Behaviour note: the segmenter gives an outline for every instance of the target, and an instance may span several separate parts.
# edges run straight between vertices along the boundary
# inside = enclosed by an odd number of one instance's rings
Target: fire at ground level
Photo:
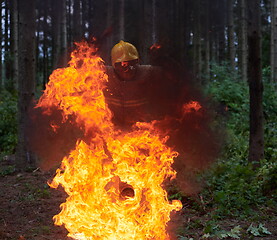
[[[54,225],[52,217],[60,211],[59,205],[65,201],[66,195],[62,189],[57,190],[49,188],[45,183],[53,177],[54,172],[43,172],[37,171],[16,175],[12,173],[8,174],[8,169],[10,169],[15,165],[12,159],[7,161],[1,161],[0,168],[1,172],[5,171],[7,174],[0,177],[0,197],[1,201],[0,208],[1,215],[0,222],[0,239],[5,240],[73,240],[67,237],[67,231],[62,227]],[[179,226],[183,230],[182,235],[188,238],[199,239],[203,234],[203,226],[210,220],[209,214],[212,210],[207,208],[197,211],[193,210],[192,205],[197,202],[187,202],[180,213]],[[276,221],[261,220],[267,217],[277,218],[274,212],[267,212],[265,216],[260,216],[259,222],[263,224],[272,234],[267,236],[259,237],[254,237],[255,240],[268,240],[277,239],[277,228]],[[248,222],[240,219],[235,219],[229,218],[219,223],[219,227],[226,230],[229,230],[239,225],[242,227],[242,233],[246,234],[246,230],[252,222]]]

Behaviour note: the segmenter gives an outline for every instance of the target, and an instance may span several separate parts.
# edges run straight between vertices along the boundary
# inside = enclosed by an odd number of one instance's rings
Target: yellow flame
[[[80,139],[68,157],[64,158],[50,186],[56,189],[60,184],[68,195],[67,199],[61,206],[62,210],[58,215],[54,216],[55,224],[64,225],[69,232],[68,236],[81,240],[105,239],[110,240],[150,239],[161,240],[170,239],[165,227],[170,219],[170,211],[182,209],[181,201],[168,201],[166,192],[162,187],[164,180],[175,176],[176,173],[171,166],[177,153],[165,145],[166,139],[161,139],[150,124],[139,124],[130,132],[115,131],[111,119],[112,115],[106,104],[102,91],[108,78],[105,71],[102,59],[95,54],[95,49],[83,41],[77,45],[77,50],[73,52],[69,67],[54,71],[43,95],[40,99],[38,106],[44,109],[45,114],[51,114],[51,107],[55,106],[62,110],[65,120],[70,115],[75,114],[77,123],[84,124],[86,133],[93,128],[98,129],[89,142]]]

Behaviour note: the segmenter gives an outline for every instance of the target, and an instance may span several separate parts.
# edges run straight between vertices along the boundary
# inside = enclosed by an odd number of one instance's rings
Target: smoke
[[[30,149],[38,156],[39,160],[38,164],[41,169],[46,171],[59,166],[63,158],[69,154],[71,150],[75,147],[77,140],[84,137],[84,133],[81,126],[77,126],[76,121],[75,122],[76,117],[72,114],[68,119],[64,119],[62,114],[62,110],[58,109],[58,108],[54,106],[46,110],[41,108],[31,108],[29,111],[29,124],[26,130],[29,141]]]
[[[151,80],[153,84],[148,96],[150,100],[152,113],[148,121],[152,121],[155,126],[163,136],[169,136],[167,144],[180,154],[176,159],[173,167],[177,172],[177,182],[183,192],[187,194],[194,194],[199,191],[200,186],[197,182],[195,177],[197,173],[208,168],[212,162],[216,159],[222,141],[218,132],[212,127],[213,121],[212,109],[210,109],[208,100],[203,95],[201,89],[197,88],[193,81],[193,77],[186,72],[184,67],[164,52],[162,47],[157,48],[151,48],[150,57],[154,72],[158,72],[155,77]],[[84,132],[84,127],[76,124],[76,116],[72,115],[64,119],[62,112],[56,105],[49,109],[33,108],[30,111],[30,124],[27,130],[31,148],[39,157],[39,166],[44,170],[48,170],[59,166],[63,158],[69,154],[74,148],[78,139],[86,140],[90,138]],[[201,109],[184,112],[183,106],[191,101],[196,101],[201,105]],[[118,126],[126,130],[130,130],[125,126]]]
[[[217,157],[223,141],[223,133],[219,133],[219,129],[214,128],[214,107],[210,100],[204,96],[202,89],[197,85],[194,77],[185,70],[187,69],[176,61],[158,44],[159,48],[151,47],[150,56],[152,64],[160,67],[164,72],[163,82],[159,84],[163,91],[157,91],[157,95],[153,94],[152,98],[157,100],[156,105],[163,106],[163,110],[162,117],[154,122],[155,127],[164,135],[170,136],[167,144],[179,153],[179,156],[175,159],[173,167],[177,172],[177,183],[183,193],[190,195],[195,195],[200,191],[202,183],[198,182],[196,177],[198,173],[202,172],[208,168],[214,162]],[[192,101],[198,102],[201,107],[200,109],[190,109],[190,111],[184,111],[184,107]],[[163,92],[161,97],[159,92]]]

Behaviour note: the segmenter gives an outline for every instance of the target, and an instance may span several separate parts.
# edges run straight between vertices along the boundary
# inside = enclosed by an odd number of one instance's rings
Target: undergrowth
[[[1,90],[0,93],[0,155],[1,157],[7,154],[11,154],[15,152],[15,149],[17,142],[17,97],[13,94],[6,90]]]
[[[201,175],[200,179],[205,181],[205,186],[199,195],[202,201],[196,201],[191,207],[197,211],[204,211],[208,219],[206,223],[202,223],[202,234],[201,238],[213,238],[221,239],[230,237],[233,238],[248,238],[250,236],[261,236],[271,234],[260,221],[269,220],[276,214],[277,187],[277,165],[276,161],[277,157],[277,101],[276,86],[268,81],[267,75],[263,77],[264,89],[263,97],[264,119],[264,159],[262,159],[258,168],[253,168],[252,164],[248,162],[249,134],[249,93],[247,83],[241,81],[239,76],[229,69],[227,65],[213,65],[212,72],[212,79],[204,88],[209,99],[214,99],[220,110],[216,112],[216,118],[214,124],[220,127],[224,126],[225,142],[220,156],[215,163],[206,173]],[[240,226],[236,226],[232,229],[227,231],[220,228],[220,222],[231,218],[246,221],[253,223],[243,230]],[[178,239],[194,239],[185,234]],[[191,197],[184,196],[186,202]],[[242,234],[247,235],[248,237],[242,236]]]

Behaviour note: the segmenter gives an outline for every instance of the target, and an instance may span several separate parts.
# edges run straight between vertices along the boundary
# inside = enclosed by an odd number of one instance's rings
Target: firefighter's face
[[[138,63],[138,59],[135,59],[135,60],[120,62],[115,63],[114,70],[115,68],[115,71],[118,75],[123,81],[129,81],[133,79],[135,77],[137,69]]]

